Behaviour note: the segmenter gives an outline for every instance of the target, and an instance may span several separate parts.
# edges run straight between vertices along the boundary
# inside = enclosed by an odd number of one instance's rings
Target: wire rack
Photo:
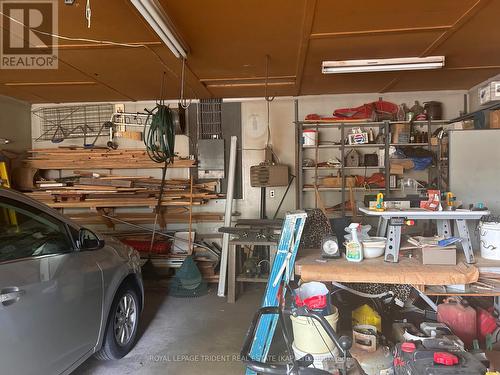
[[[199,128],[199,139],[222,139],[222,125],[221,121],[222,103],[222,99],[201,99],[199,105],[199,116],[198,120]]]
[[[103,123],[109,121],[114,112],[114,105],[110,104],[97,104],[95,105],[72,106],[50,107],[45,107],[36,110],[32,113],[41,119],[41,136],[34,141],[49,141],[58,142],[66,139],[105,136],[110,135],[105,131],[103,131]]]

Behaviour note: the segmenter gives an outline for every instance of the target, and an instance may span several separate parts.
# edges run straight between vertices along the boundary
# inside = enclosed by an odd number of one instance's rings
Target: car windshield
[[[5,261],[29,257],[53,254],[70,251],[71,244],[68,238],[64,224],[55,219],[48,214],[44,212],[19,202],[2,198],[0,202],[0,262]]]

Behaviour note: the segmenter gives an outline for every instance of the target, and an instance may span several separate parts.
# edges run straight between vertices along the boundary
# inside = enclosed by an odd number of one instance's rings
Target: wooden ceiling
[[[396,0],[182,0],[159,0],[188,48],[186,96],[196,98],[219,97],[246,97],[263,96],[267,54],[269,58],[269,95],[293,95],[457,89],[468,89],[500,72],[500,28],[496,25],[500,10],[500,0],[422,0],[415,2]],[[77,0],[72,7],[59,0],[59,34],[67,37],[106,40],[137,45],[137,47],[111,46],[81,41],[55,40],[59,47],[59,68],[55,70],[0,70],[0,94],[31,102],[120,101],[156,99],[160,96],[163,71],[166,79],[166,98],[179,98],[181,62],[172,55],[128,0],[91,1],[92,13],[91,29],[87,29],[84,14],[86,0]],[[442,70],[328,75],[321,74],[321,61],[329,60],[423,56],[444,54],[447,66]]]

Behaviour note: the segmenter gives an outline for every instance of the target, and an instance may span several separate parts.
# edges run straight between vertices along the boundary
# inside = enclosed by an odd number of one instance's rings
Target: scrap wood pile
[[[153,178],[146,176],[121,176],[101,174],[81,171],[75,171],[75,177],[59,179],[55,181],[37,181],[38,190],[26,194],[54,208],[94,208],[92,209],[111,207],[155,207],[158,201],[161,183],[160,179]],[[221,197],[216,192],[217,181],[209,182],[192,183],[187,179],[168,179],[165,183],[161,206],[197,206],[205,204],[211,199],[215,199]]]
[[[24,161],[24,166],[39,169],[132,169],[138,169],[161,168],[164,164],[153,162],[149,157],[147,153],[144,149],[120,149],[116,150],[105,148],[98,148],[88,149],[72,146],[68,147],[28,150],[28,156]],[[169,165],[169,168],[189,168],[196,166],[196,161],[191,159],[175,157],[173,164]]]

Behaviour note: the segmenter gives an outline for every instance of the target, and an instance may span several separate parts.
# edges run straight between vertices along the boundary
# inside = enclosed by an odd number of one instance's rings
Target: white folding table
[[[388,209],[385,211],[378,211],[370,210],[365,207],[359,207],[359,211],[366,215],[380,218],[379,219],[377,231],[377,236],[387,237],[387,240],[384,260],[388,262],[398,262],[401,239],[401,228],[405,219],[416,220],[424,219],[437,221],[438,236],[449,237],[451,234],[451,220],[455,221],[459,235],[462,240],[461,243],[467,263],[475,263],[475,260],[467,224],[466,220],[478,220],[485,216],[490,215],[490,211],[475,211],[464,209],[458,209],[451,211],[431,211],[419,208],[403,209]]]

